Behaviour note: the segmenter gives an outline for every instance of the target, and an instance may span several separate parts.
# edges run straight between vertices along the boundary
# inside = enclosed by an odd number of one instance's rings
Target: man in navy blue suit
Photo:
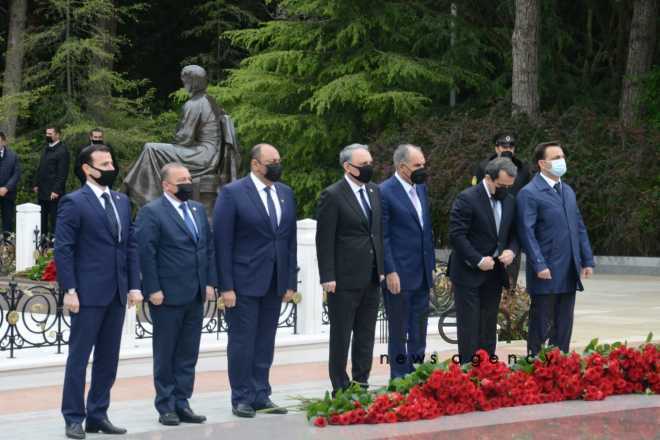
[[[509,288],[509,278],[505,270],[513,261],[518,251],[515,224],[515,199],[509,193],[517,174],[517,167],[507,158],[496,158],[486,166],[485,176],[479,184],[466,189],[457,196],[451,208],[449,228],[449,239],[452,246],[452,252],[449,259],[448,273],[453,285],[456,312],[459,355],[461,363],[469,362],[477,350],[484,349],[491,355],[495,355],[497,319],[503,286]]]
[[[285,414],[287,409],[275,405],[270,398],[269,371],[273,360],[275,337],[282,302],[292,300],[297,284],[296,205],[293,192],[290,187],[278,182],[282,172],[279,152],[270,144],[257,144],[251,151],[250,174],[222,188],[215,205],[213,218],[219,286],[226,309],[226,318],[229,326],[227,351],[233,413],[240,417],[254,417],[257,410],[267,410],[271,413]]]
[[[538,144],[534,153],[534,160],[540,171],[517,195],[518,215],[518,235],[526,256],[526,286],[531,299],[528,340],[528,352],[535,356],[547,341],[565,352],[569,351],[572,330],[576,290],[583,291],[581,277],[588,278],[593,274],[594,260],[587,232],[572,188],[560,178],[566,173],[565,155],[561,144],[555,141]]]
[[[7,146],[7,139],[5,133],[0,130],[0,207],[2,222],[3,239],[7,239],[13,230],[14,226],[15,208],[15,203],[17,192],[17,188],[21,174],[21,170],[19,158],[17,154]]]
[[[126,430],[115,426],[108,419],[107,412],[110,401],[110,390],[116,378],[122,329],[126,303],[132,306],[142,301],[137,250],[128,198],[123,194],[109,190],[117,174],[108,149],[102,145],[93,145],[81,151],[82,167],[87,179],[86,185],[63,198],[59,203],[55,247],[54,251],[59,285],[65,291],[64,306],[71,314],[71,324],[68,355],[63,388],[62,413],[65,420],[67,437],[77,439],[85,438],[85,433],[125,434]],[[94,352],[91,382],[85,407],[84,394],[87,366],[92,348]],[[86,418],[84,432],[81,424]]]
[[[179,163],[165,164],[160,173],[163,191],[163,196],[152,201],[140,210],[136,223],[136,230],[142,275],[143,291],[150,301],[150,313],[153,323],[153,337],[154,381],[156,392],[155,406],[159,414],[159,423],[172,427],[182,422],[191,423],[203,423],[207,417],[193,413],[188,401],[192,395],[195,377],[195,368],[198,358],[205,300],[215,300],[215,287],[217,283],[213,239],[204,206],[200,203],[189,200],[193,192],[192,179],[188,169]]]
[[[413,371],[413,363],[423,363],[426,344],[429,292],[433,285],[433,272],[435,265],[432,226],[426,184],[427,174],[424,155],[419,147],[408,144],[397,146],[392,159],[396,170],[395,174],[380,185],[381,193],[384,248],[384,261],[387,287],[383,293],[389,328],[388,356],[392,378],[401,377]]]

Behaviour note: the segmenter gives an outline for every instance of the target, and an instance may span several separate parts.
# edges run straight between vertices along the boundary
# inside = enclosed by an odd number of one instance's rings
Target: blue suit
[[[161,305],[149,305],[153,326],[154,383],[156,390],[155,407],[160,414],[169,413],[189,408],[188,400],[192,395],[202,327],[206,286],[217,286],[217,281],[213,239],[204,206],[198,202],[187,201],[188,211],[194,220],[196,233],[191,232],[173,204],[164,195],[143,207],[139,212],[136,223],[136,231],[142,274],[143,291],[147,297],[159,291],[163,292],[164,300]]]
[[[220,292],[234,290],[237,297],[236,306],[225,311],[228,324],[228,366],[233,406],[242,403],[258,408],[268,400],[271,391],[268,376],[273,357],[275,335],[281,306],[281,299],[288,289],[296,290],[297,280],[296,205],[292,189],[282,183],[274,183],[281,209],[281,217],[278,227],[274,230],[268,213],[249,175],[223,187],[216,201],[213,218],[219,288]]]
[[[568,351],[572,326],[573,312],[576,290],[582,291],[583,287],[580,278],[580,269],[587,267],[594,267],[593,255],[586,228],[583,222],[573,189],[562,180],[559,193],[545,181],[539,173],[517,195],[517,224],[519,241],[527,257],[526,266],[526,285],[532,300],[530,311],[530,327],[528,347],[535,354],[549,336],[551,345],[559,346],[563,351]],[[540,279],[537,274],[546,269],[550,269],[552,279],[548,280]],[[548,334],[548,327],[552,327],[552,332]]]
[[[416,185],[415,189],[422,208],[423,228],[417,212],[403,186],[394,175],[380,184],[382,210],[385,274],[398,273],[402,291],[398,294],[393,294],[384,288],[383,293],[389,328],[388,354],[392,378],[402,376],[413,371],[413,364],[423,362],[426,344],[426,337],[429,296],[429,291],[433,286],[433,272],[435,265],[435,258],[431,218],[426,185]]]
[[[59,204],[55,245],[55,257],[58,281],[62,290],[76,289],[80,304],[80,312],[71,315],[69,347],[63,391],[62,412],[67,423],[81,423],[86,416],[88,421],[99,422],[106,418],[109,405],[110,391],[116,376],[122,328],[128,289],[140,289],[139,265],[136,244],[131,217],[130,203],[126,195],[112,191],[111,198],[120,220],[121,234],[119,241],[114,238],[110,223],[101,203],[89,186],[85,185],[80,189],[63,197]],[[94,348],[94,359],[91,384],[85,412],[84,391],[86,368],[92,348]]]

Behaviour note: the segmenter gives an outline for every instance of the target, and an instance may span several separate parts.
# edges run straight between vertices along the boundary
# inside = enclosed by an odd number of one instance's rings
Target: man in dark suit
[[[192,195],[192,178],[187,168],[177,163],[171,163],[164,166],[161,171],[163,195],[143,207],[139,212],[136,223],[136,231],[142,276],[143,290],[151,303],[149,307],[153,325],[154,382],[156,391],[155,405],[161,424],[171,426],[184,422],[189,423],[203,423],[207,417],[193,413],[188,401],[192,395],[195,377],[195,368],[198,358],[205,300],[214,300],[217,282],[213,239],[204,206],[200,203],[189,200]]]
[[[21,173],[20,162],[18,157],[15,152],[8,148],[6,134],[0,130],[0,208],[2,212],[2,222],[3,238],[6,239],[13,232],[15,213],[15,203],[17,188]]]
[[[279,152],[270,144],[257,144],[251,151],[250,174],[222,188],[215,205],[213,218],[219,286],[226,309],[226,318],[229,325],[227,355],[233,414],[239,417],[254,417],[257,410],[266,410],[271,413],[285,414],[287,410],[274,404],[270,398],[269,372],[273,359],[275,339],[281,304],[292,300],[297,284],[297,248],[296,203],[291,188],[279,182],[282,171]]]
[[[393,160],[396,170],[395,174],[380,185],[382,208],[384,259],[387,288],[383,293],[389,329],[388,353],[391,377],[401,377],[413,371],[413,363],[423,363],[426,345],[429,292],[433,285],[433,273],[435,265],[432,225],[426,184],[427,174],[424,155],[419,147],[408,144],[398,146],[393,155]]]
[[[560,178],[566,173],[565,155],[561,144],[554,141],[539,144],[534,151],[534,159],[540,171],[519,193],[517,199],[518,208],[517,221],[518,235],[526,257],[526,286],[531,299],[528,340],[528,352],[535,356],[547,341],[565,352],[569,352],[572,330],[576,290],[583,291],[581,277],[588,278],[593,274],[594,259],[587,232],[572,188]]]
[[[317,213],[316,246],[321,283],[326,294],[330,327],[329,356],[329,373],[334,395],[337,391],[350,387],[350,381],[346,370],[349,346],[353,334],[351,360],[352,364],[352,381],[367,387],[372,363],[376,324],[379,301],[379,284],[384,277],[382,220],[381,199],[377,185],[370,182],[373,172],[372,158],[366,145],[352,144],[340,151],[339,159],[345,173],[344,177],[321,192]]]
[[[475,169],[472,184],[475,185],[483,179],[485,175],[485,169],[489,162],[498,157],[503,157],[511,159],[517,169],[517,174],[513,185],[510,190],[511,196],[516,197],[518,193],[532,178],[532,172],[528,163],[523,161],[517,157],[515,153],[516,147],[516,135],[509,131],[497,133],[493,140],[495,153],[478,163]],[[517,285],[518,276],[520,271],[520,266],[521,258],[519,252],[515,258],[512,264],[507,267],[507,271],[512,289]]]
[[[518,248],[514,225],[515,221],[515,199],[508,193],[518,172],[515,166],[508,158],[497,158],[490,162],[486,168],[486,176],[480,183],[461,192],[454,202],[450,213],[449,238],[453,250],[449,260],[448,273],[453,284],[457,321],[457,330],[459,354],[461,363],[470,362],[476,350],[483,349],[493,356],[496,348],[496,326],[502,287],[508,287],[509,281],[505,268],[512,263]]]
[[[130,204],[126,195],[108,190],[116,175],[108,149],[100,144],[83,149],[83,168],[88,180],[84,187],[62,198],[58,212],[58,224],[54,251],[59,285],[65,291],[64,306],[71,314],[69,348],[63,388],[62,411],[66,424],[66,437],[77,439],[85,438],[85,431],[89,433],[124,434],[126,430],[115,426],[109,421],[107,413],[110,401],[110,391],[116,377],[122,329],[126,303],[132,306],[142,301],[137,246],[132,224]],[[91,382],[85,407],[84,394],[87,366],[92,348],[94,352]],[[86,424],[84,432],[81,424],[86,418]]]
[[[82,187],[86,182],[86,177],[82,169],[82,164],[80,161],[80,152],[86,147],[92,145],[105,145],[110,151],[114,165],[119,171],[119,164],[115,153],[111,145],[105,142],[103,129],[95,128],[89,132],[89,143],[86,145],[80,148],[75,156],[76,160],[74,167],[74,174],[79,180]]]
[[[69,170],[69,153],[67,148],[60,140],[60,132],[59,128],[52,126],[46,129],[46,139],[47,143],[42,155],[36,172],[33,190],[37,195],[39,204],[41,207],[41,234],[46,235],[50,232],[55,233],[58,203],[65,192],[65,188]]]

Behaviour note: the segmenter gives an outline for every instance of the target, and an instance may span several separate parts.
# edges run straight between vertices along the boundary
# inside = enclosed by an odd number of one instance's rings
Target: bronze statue
[[[214,98],[206,94],[208,82],[206,72],[201,66],[190,65],[182,68],[181,77],[185,90],[192,96],[184,105],[173,143],[146,143],[142,152],[125,177],[124,184],[128,194],[133,203],[140,207],[161,195],[160,172],[161,167],[170,162],[178,162],[187,167],[193,178],[193,184],[197,186],[195,193],[196,198],[200,199],[200,193],[217,190],[219,185],[235,179],[239,160],[238,144],[232,120],[216,102]],[[214,200],[214,194],[208,198]]]

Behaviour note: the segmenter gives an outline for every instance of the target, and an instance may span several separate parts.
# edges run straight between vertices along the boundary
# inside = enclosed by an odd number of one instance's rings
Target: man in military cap
[[[518,159],[515,155],[516,137],[513,132],[508,131],[497,134],[493,139],[493,143],[495,147],[495,154],[491,154],[489,157],[478,163],[475,169],[472,181],[472,186],[484,179],[486,167],[491,160],[500,157],[505,157],[510,159],[515,165],[517,169],[517,173],[513,185],[509,190],[510,194],[515,197],[519,191],[532,179],[532,173],[529,164]],[[511,288],[515,288],[520,268],[520,253],[518,253],[515,258],[512,264],[507,267],[507,272],[509,276]]]

